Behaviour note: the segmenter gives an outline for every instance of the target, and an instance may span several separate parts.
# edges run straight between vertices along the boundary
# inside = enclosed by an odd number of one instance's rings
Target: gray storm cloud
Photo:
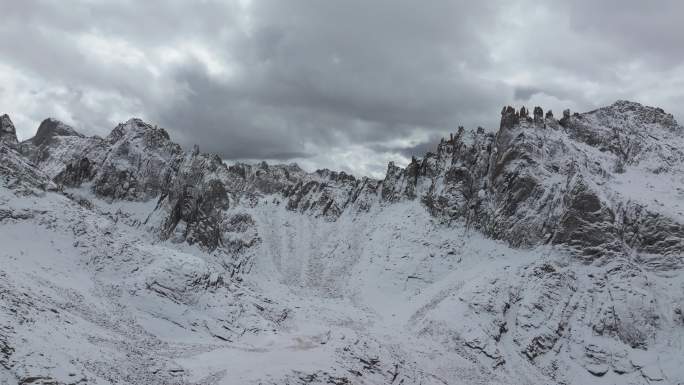
[[[684,25],[678,19],[684,8],[679,1],[648,2],[626,1],[589,2],[431,1],[279,1],[87,1],[77,2],[0,0],[0,110],[11,115],[22,138],[31,136],[42,119],[49,116],[61,119],[87,134],[105,134],[117,123],[135,115],[167,128],[174,139],[187,146],[198,143],[203,151],[219,153],[225,160],[266,159],[285,162],[296,161],[308,168],[328,167],[368,175],[380,175],[389,159],[402,163],[461,125],[495,127],[502,104],[538,104],[548,109],[588,109],[623,98],[662,107],[680,117],[684,108],[684,52],[679,47]]]

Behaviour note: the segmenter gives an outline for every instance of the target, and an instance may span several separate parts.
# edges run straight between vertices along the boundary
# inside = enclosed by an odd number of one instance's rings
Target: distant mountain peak
[[[132,118],[123,123],[118,124],[106,138],[108,142],[113,143],[118,141],[125,137],[130,137],[128,138],[144,136],[152,141],[161,142],[165,142],[170,141],[170,136],[166,130],[155,125],[154,126],[146,122],[139,118]]]
[[[46,118],[40,125],[35,135],[31,140],[34,146],[38,146],[50,143],[53,137],[58,136],[69,136],[84,137],[82,134],[78,133],[75,129],[59,120],[52,118]]]
[[[584,113],[578,114],[574,114],[573,117],[584,119],[589,119],[601,126],[609,126],[617,128],[623,127],[624,129],[639,130],[643,129],[645,130],[662,129],[670,131],[676,131],[682,129],[672,115],[659,107],[646,106],[636,102],[624,100],[618,100],[611,105],[603,107]]]
[[[637,102],[631,101],[630,100],[618,99],[611,105],[614,106],[622,106],[639,107],[643,107],[643,105]]]

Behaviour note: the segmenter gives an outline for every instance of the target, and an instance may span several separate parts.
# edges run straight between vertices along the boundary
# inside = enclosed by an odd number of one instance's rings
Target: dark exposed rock
[[[664,216],[650,211],[641,205],[630,203],[624,210],[620,212],[622,225],[622,237],[629,246],[641,252],[653,254],[659,254],[667,256],[672,255],[681,255],[684,251],[684,226],[670,218]],[[678,266],[662,266],[670,269]]]
[[[19,380],[18,385],[28,385],[30,384],[35,385],[62,385],[58,381],[53,378],[49,377],[41,376],[27,376],[29,377],[24,377]]]
[[[31,140],[32,144],[36,146],[49,145],[55,136],[72,136],[83,137],[83,135],[77,132],[71,127],[57,120],[51,118],[47,118],[41,123],[35,136]]]
[[[534,122],[538,124],[544,122],[544,115],[543,110],[541,107],[537,106],[534,109],[533,115],[534,117]]]
[[[16,147],[18,144],[18,142],[16,134],[16,130],[10,118],[7,114],[0,115],[0,142],[4,143],[12,147]]]
[[[15,350],[11,344],[9,340],[9,334],[11,330],[9,329],[0,328],[0,366],[8,370],[10,369],[10,359]]]
[[[564,111],[563,109],[563,115],[561,119],[559,120],[559,124],[564,127],[565,127],[569,120],[571,116],[570,114],[570,110],[569,109],[565,109]]]
[[[224,244],[232,253],[239,253],[250,248],[260,241],[256,227],[256,223],[250,215],[242,213],[239,213],[224,219],[221,231],[224,239]]]
[[[615,222],[615,214],[603,204],[596,194],[590,191],[582,181],[578,181],[565,199],[567,207],[561,218],[553,238],[553,243],[560,244],[566,244],[579,250],[584,254],[590,256],[601,255],[607,251],[619,251],[621,247]]]
[[[501,113],[502,117],[501,118],[500,129],[511,128],[518,124],[519,120],[519,116],[516,112],[514,108],[510,106],[506,106],[508,107],[504,107]]]
[[[169,207],[169,213],[162,226],[161,231],[162,238],[169,238],[182,222],[181,239],[191,244],[197,244],[209,250],[214,250],[223,244],[222,230],[223,211],[229,207],[229,197],[224,183],[217,179],[212,178],[211,169],[215,167],[225,167],[219,159],[203,155],[191,155],[180,167],[180,173],[169,183],[161,197],[159,207]]]
[[[674,317],[675,315],[675,319],[680,325],[684,326],[684,312],[681,307],[676,307],[673,309]]]
[[[81,159],[67,164],[66,168],[55,177],[54,181],[65,186],[72,187],[79,187],[84,182],[91,180],[95,174],[95,165],[87,158],[83,158]]]

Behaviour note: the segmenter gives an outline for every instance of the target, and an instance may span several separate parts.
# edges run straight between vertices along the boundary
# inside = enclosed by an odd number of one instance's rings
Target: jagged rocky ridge
[[[307,174],[296,165],[280,166],[238,164],[228,167],[218,156],[200,153],[198,147],[187,153],[171,140],[166,131],[135,119],[119,125],[105,138],[85,137],[62,123],[48,118],[40,126],[36,136],[21,143],[20,152],[40,168],[49,173],[55,182],[66,187],[78,187],[86,182],[97,196],[110,200],[120,199],[138,201],[157,199],[159,208],[165,217],[158,229],[160,236],[165,239],[175,234],[177,239],[199,244],[211,251],[224,244],[222,227],[229,226],[222,215],[232,202],[249,201],[261,195],[280,194],[287,209],[335,220],[349,206],[355,203],[358,209],[368,209],[370,197],[375,192],[378,182],[365,178],[359,180],[343,172],[320,170],[313,174]]]
[[[295,165],[227,165],[214,155],[183,151],[164,130],[135,119],[119,125],[106,138],[85,137],[63,123],[47,118],[34,137],[18,144],[9,116],[2,116],[0,165],[7,188],[23,196],[40,196],[42,191],[61,191],[86,212],[99,212],[97,201],[155,203],[139,217],[120,211],[113,216],[183,250],[185,244],[197,246],[215,266],[174,287],[147,276],[145,287],[155,294],[186,305],[210,287],[236,285],[254,275],[264,255],[271,255],[284,281],[312,287],[319,295],[336,297],[357,289],[348,288],[351,273],[369,253],[371,271],[375,250],[390,245],[359,246],[352,243],[366,227],[381,235],[386,222],[395,228],[393,243],[429,226],[431,235],[404,246],[414,252],[414,270],[405,281],[420,279],[418,291],[430,293],[433,287],[444,287],[409,316],[407,326],[419,341],[431,340],[479,369],[472,382],[582,383],[587,379],[639,383],[684,381],[681,343],[672,345],[667,341],[681,337],[684,329],[682,267],[683,217],[679,207],[684,145],[681,127],[663,110],[621,100],[610,106],[578,115],[565,111],[558,121],[550,111],[503,108],[497,132],[459,130],[430,153],[403,168],[389,164],[386,177],[379,181],[326,170],[308,174]],[[505,253],[539,255],[529,260],[522,258],[477,279],[449,281],[447,274],[433,271],[444,263],[451,267],[458,253],[444,250],[463,237],[455,235],[457,228],[483,235],[484,239],[499,240],[518,250]],[[366,358],[363,370],[351,376],[324,371],[287,375],[285,382],[385,383],[391,379]],[[305,283],[292,275],[290,260],[303,251],[296,245],[282,246],[272,238],[302,240],[301,231],[313,231],[310,254],[334,256],[337,260],[307,262]],[[12,343],[0,337],[0,363],[10,372],[18,364]],[[448,364],[435,372],[403,377],[404,382],[444,381],[450,369]],[[299,227],[270,217],[284,211],[309,220],[315,228]],[[0,210],[0,222],[30,219],[35,212],[10,209]],[[382,344],[353,354],[393,355]],[[258,304],[265,311],[280,314],[256,323],[278,323],[283,313]],[[417,370],[398,359],[394,372]],[[397,222],[404,214],[416,221],[417,228]],[[237,337],[214,332],[213,336],[227,342]],[[573,372],[577,366],[589,377],[582,377]],[[441,263],[434,260],[435,253],[444,253]],[[94,197],[85,197],[78,191],[89,191]],[[401,271],[395,263],[387,269]],[[398,218],[384,217],[398,211]]]
[[[419,160],[415,159],[404,170],[390,165],[382,190],[383,199],[394,200],[404,198],[421,200],[434,215],[448,220],[461,219],[491,237],[505,240],[515,247],[528,247],[545,243],[560,244],[575,248],[587,256],[602,256],[613,253],[627,253],[630,249],[667,254],[682,254],[682,226],[661,213],[653,212],[639,203],[611,195],[609,183],[628,163],[654,174],[671,171],[679,172],[684,156],[683,149],[672,146],[672,139],[678,140],[683,130],[671,116],[660,109],[647,107],[634,103],[620,101],[611,106],[584,114],[565,115],[557,122],[550,111],[545,117],[538,106],[532,118],[524,108],[517,112],[511,107],[503,108],[500,130],[495,134],[479,129],[468,134],[462,129],[448,140],[442,140],[436,151]]]
[[[589,256],[614,252],[623,253],[629,249],[662,251],[666,254],[681,253],[683,232],[676,222],[635,202],[604,198],[601,194],[606,181],[627,165],[645,165],[646,170],[656,174],[678,168],[684,158],[683,150],[668,144],[682,132],[671,115],[659,109],[621,101],[612,106],[583,114],[566,114],[558,122],[549,110],[546,117],[538,106],[531,117],[526,109],[503,108],[500,130],[495,134],[481,129],[468,133],[461,129],[420,160],[414,158],[405,169],[389,164],[386,178],[380,181],[324,170],[308,175],[296,166],[246,165],[226,166],[219,157],[200,153],[197,148],[187,154],[170,139],[166,131],[135,119],[119,125],[107,138],[87,138],[60,122],[48,119],[41,124],[35,137],[21,143],[20,152],[52,176],[56,183],[72,188],[88,181],[97,195],[107,199],[143,200],[157,198],[171,213],[161,230],[162,236],[168,236],[181,221],[193,227],[183,236],[212,250],[222,244],[220,212],[228,208],[231,201],[249,200],[258,195],[279,194],[288,209],[336,220],[350,205],[355,210],[368,210],[379,190],[379,203],[408,199],[419,199],[434,216],[448,220],[462,220],[492,238],[505,240],[515,247],[528,247],[549,242],[574,247]]]

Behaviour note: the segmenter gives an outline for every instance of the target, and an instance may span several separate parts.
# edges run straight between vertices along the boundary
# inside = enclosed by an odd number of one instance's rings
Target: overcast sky
[[[458,126],[496,128],[502,105],[539,105],[559,115],[564,108],[582,112],[623,98],[662,107],[681,121],[684,116],[683,1],[552,1],[278,0],[194,1],[84,0],[80,1],[0,0],[0,113],[9,113],[22,140],[32,136],[43,118],[55,116],[87,135],[105,135],[118,123],[135,116],[168,129],[173,139],[187,147],[197,142],[202,151],[219,153],[225,160],[267,159],[279,162],[296,162],[310,170],[321,167],[350,171],[358,175],[381,175],[390,159],[402,164],[413,154],[420,155]]]

